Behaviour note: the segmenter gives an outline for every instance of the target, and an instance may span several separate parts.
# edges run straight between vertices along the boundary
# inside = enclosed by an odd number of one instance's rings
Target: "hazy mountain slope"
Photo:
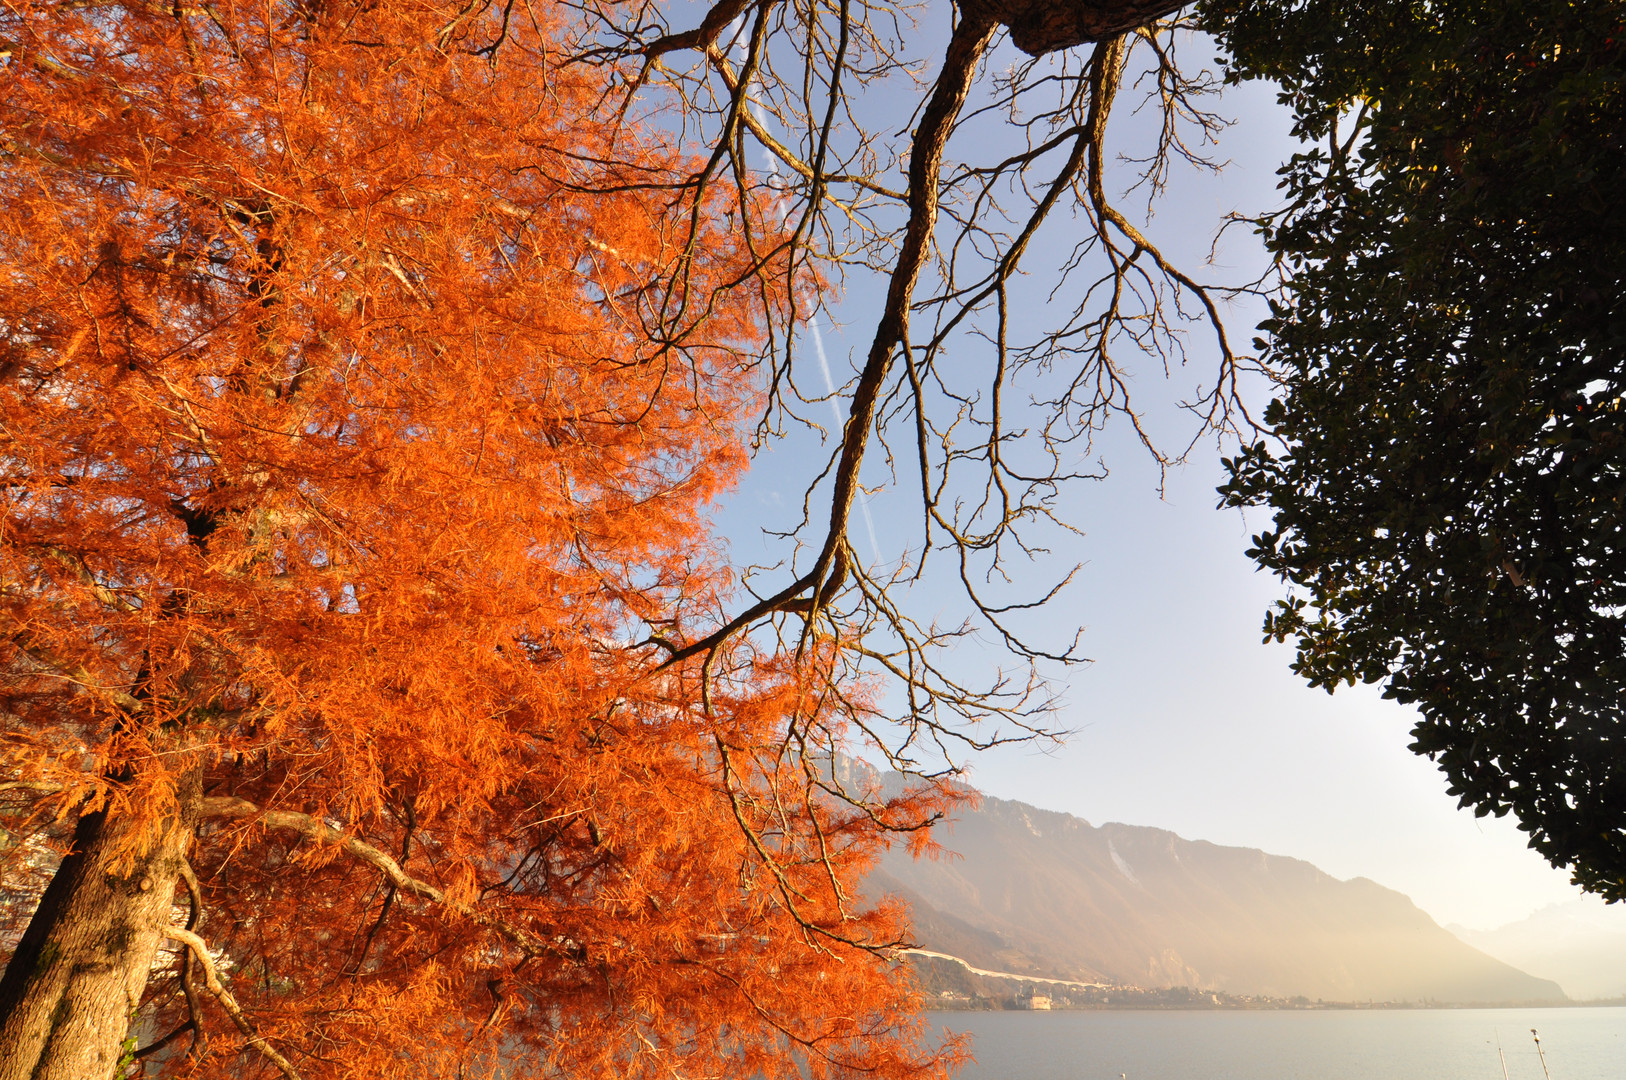
[[[1519,1001],[1562,998],[1560,987],[1484,955],[1446,932],[1402,895],[1363,879],[1339,882],[1303,861],[1183,839],[1163,830],[1115,824],[1095,828],[1078,818],[990,797],[939,839],[960,857],[916,862],[899,852],[888,856],[872,881],[871,892],[899,892],[916,905],[917,939],[927,948],[958,955],[981,967],[1082,980],[1098,979],[1144,986],[1192,985],[1246,994],[1353,1000]]]
[[[1626,996],[1626,905],[1607,905],[1592,896],[1588,898],[1546,907],[1523,920],[1489,931],[1472,931],[1453,926],[1449,929],[1468,944],[1528,972],[1557,981],[1569,996],[1581,1000]]]

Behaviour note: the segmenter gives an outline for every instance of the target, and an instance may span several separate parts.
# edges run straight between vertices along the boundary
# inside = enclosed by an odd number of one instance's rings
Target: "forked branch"
[[[856,729],[879,744],[889,726],[901,762],[918,740],[963,748],[984,745],[983,720],[1006,725],[993,741],[1046,737],[1040,713],[1050,702],[1039,665],[1080,662],[1076,636],[1065,649],[1027,641],[1017,619],[1054,598],[1073,575],[1065,569],[1017,596],[1002,593],[1019,579],[1009,562],[1041,557],[1048,532],[1070,533],[1054,501],[1065,484],[1104,475],[1086,463],[1093,436],[1112,417],[1124,417],[1161,468],[1178,459],[1155,446],[1117,354],[1126,344],[1168,370],[1185,359],[1185,322],[1210,324],[1219,347],[1219,379],[1189,402],[1199,437],[1233,422],[1237,362],[1221,324],[1216,292],[1176,264],[1107,197],[1105,132],[1133,47],[1142,42],[1162,130],[1136,181],[1156,194],[1174,157],[1205,165],[1192,146],[1205,144],[1223,123],[1193,103],[1215,84],[1174,64],[1177,0],[958,0],[945,49],[908,124],[904,153],[866,118],[864,95],[922,84],[901,9],[882,4],[794,4],[786,0],[717,0],[693,28],[667,27],[650,7],[625,26],[608,2],[579,0],[605,32],[578,52],[577,63],[626,64],[628,95],[665,95],[690,132],[703,131],[688,189],[673,185],[674,199],[698,200],[715,176],[732,176],[742,207],[765,197],[774,213],[739,211],[751,252],[774,250],[788,305],[767,308],[769,337],[761,352],[766,404],[758,435],[770,436],[786,418],[814,424],[807,407],[840,402],[831,455],[804,488],[801,521],[780,535],[797,539],[799,556],[739,610],[685,636],[676,620],[653,624],[643,643],[663,649],[654,671],[699,661],[702,705],[710,709],[712,676],[740,640],[804,658],[815,641],[836,641],[843,670],[828,673],[833,700],[840,680],[860,670],[900,681],[908,713]],[[872,334],[849,383],[808,393],[797,322],[819,308],[818,288],[855,264],[887,280]],[[976,627],[991,630],[1028,675],[993,672],[981,694],[928,654],[959,641],[973,623],[946,631],[908,616],[899,603],[933,551],[945,550]],[[888,469],[919,473],[920,550],[895,572],[864,565],[852,534],[866,464],[883,454]],[[1070,213],[1086,225],[1059,266],[1048,310],[1063,312],[1060,326],[1032,332],[1011,297],[1047,221]],[[1002,30],[1034,60],[981,74]],[[680,259],[654,291],[688,297]],[[948,165],[953,147],[994,148],[993,158]],[[661,340],[678,340],[676,322],[657,329]]]
[[[405,872],[396,860],[381,850],[310,815],[285,810],[264,810],[247,800],[228,796],[216,796],[203,799],[201,817],[251,819],[264,828],[290,830],[315,843],[332,845],[381,871],[395,889],[439,905],[517,945],[533,956],[559,951],[529,931],[483,912],[468,903],[450,897],[442,890]]]
[[[164,935],[186,947],[203,972],[206,987],[217,1000],[250,1045],[266,1058],[289,1080],[302,1080],[301,1074],[281,1053],[259,1034],[247,1017],[234,997],[220,980],[218,970],[204,940],[194,932],[180,927],[166,926],[163,931]]]

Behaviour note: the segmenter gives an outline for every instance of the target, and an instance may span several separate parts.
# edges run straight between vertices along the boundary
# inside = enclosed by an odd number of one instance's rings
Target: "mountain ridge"
[[[1458,940],[1403,895],[1362,877],[1342,882],[1301,859],[1182,838],[1169,830],[1115,823],[1094,826],[1072,815],[985,795],[976,809],[962,811],[937,840],[956,855],[916,861],[895,850],[868,877],[867,892],[899,895],[914,911],[917,944],[979,967],[1029,976],[1152,988],[1187,986],[1236,994],[1348,1001],[1423,1001],[1464,1003],[1564,1001],[1559,984],[1525,973]],[[885,792],[903,786],[894,773],[871,779]]]
[[[1582,1000],[1612,1000],[1626,997],[1626,906],[1605,905],[1601,900],[1590,896],[1541,908],[1522,919],[1486,931],[1456,926],[1446,928],[1468,944],[1520,969],[1558,982],[1570,997]]]

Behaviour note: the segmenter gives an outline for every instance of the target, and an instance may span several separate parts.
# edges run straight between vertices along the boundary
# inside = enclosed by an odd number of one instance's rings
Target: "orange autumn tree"
[[[8,962],[0,987],[0,1080],[100,1080],[115,1076],[537,1076],[898,1078],[939,1075],[958,1051],[926,1041],[911,992],[884,953],[904,929],[896,907],[866,907],[852,886],[892,833],[931,819],[949,796],[932,788],[894,800],[840,798],[828,769],[866,703],[823,636],[786,650],[748,635],[691,658],[676,646],[715,625],[731,585],[704,513],[743,466],[739,427],[755,396],[748,353],[778,300],[771,251],[733,223],[773,216],[714,192],[696,202],[667,197],[694,169],[655,127],[605,122],[599,75],[557,62],[561,9],[426,2],[109,3],[13,3],[0,14],[0,450],[6,497],[0,524],[0,804]]]

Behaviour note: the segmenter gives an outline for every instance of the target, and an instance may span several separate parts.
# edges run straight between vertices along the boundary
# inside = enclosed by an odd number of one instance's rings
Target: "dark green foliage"
[[[1273,507],[1275,521],[1249,554],[1294,587],[1265,621],[1267,636],[1298,643],[1296,670],[1316,686],[1384,681],[1387,695],[1421,710],[1412,748],[1438,762],[1460,800],[1479,814],[1513,812],[1538,851],[1593,892],[1626,898],[1626,353],[1626,3],[1537,0],[1211,0],[1205,16],[1231,54],[1232,77],[1275,79],[1313,150],[1295,156],[1282,172],[1289,206],[1264,224],[1287,283],[1258,344],[1281,389],[1265,417],[1278,436],[1231,459],[1226,503]]]

